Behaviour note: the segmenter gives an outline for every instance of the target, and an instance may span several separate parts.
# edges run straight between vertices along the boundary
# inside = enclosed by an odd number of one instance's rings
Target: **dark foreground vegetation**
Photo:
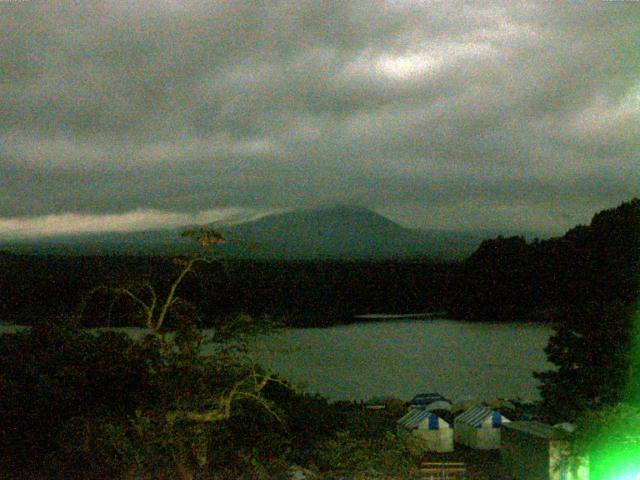
[[[0,391],[11,393],[0,395],[0,478],[61,479],[102,479],[107,478],[156,479],[270,479],[282,474],[292,465],[301,465],[329,476],[357,472],[382,472],[408,475],[418,463],[419,452],[390,433],[399,412],[376,414],[350,403],[329,404],[326,400],[300,392],[252,364],[243,355],[242,343],[235,334],[246,333],[246,328],[214,341],[213,353],[205,357],[199,352],[203,339],[197,327],[188,324],[170,336],[149,333],[137,340],[118,332],[92,333],[66,318],[24,332],[0,336]]]
[[[536,374],[541,381],[541,411],[548,422],[571,421],[578,423],[574,454],[591,453],[596,480],[608,479],[604,466],[610,445],[640,459],[640,321],[637,308],[640,265],[640,201],[636,199],[596,215],[590,225],[573,228],[564,237],[529,243],[519,237],[486,240],[468,260],[453,265],[423,262],[199,263],[198,269],[186,259],[130,257],[31,257],[3,254],[0,314],[4,320],[19,320],[34,327],[28,331],[0,336],[0,478],[274,478],[296,463],[328,476],[372,471],[409,479],[419,457],[417,446],[401,441],[391,433],[396,416],[373,415],[352,404],[334,404],[298,391],[246,358],[243,338],[270,327],[262,315],[287,318],[290,325],[326,324],[351,318],[354,313],[447,309],[456,318],[478,321],[545,320],[557,328],[546,350],[555,370]],[[82,327],[143,325],[148,333],[137,339],[113,332],[92,333]],[[202,355],[203,327],[215,328],[209,355]]]
[[[136,286],[102,286],[89,293],[128,298],[138,307],[136,319],[145,327],[141,336],[83,328],[81,316],[64,316],[35,323],[30,330],[0,335],[0,392],[11,392],[0,396],[0,477],[46,479],[60,478],[201,479],[268,479],[283,473],[294,463],[328,474],[376,469],[403,475],[411,471],[417,462],[411,446],[396,437],[354,404],[330,404],[322,398],[309,396],[253,363],[246,354],[245,339],[272,327],[266,321],[254,321],[250,317],[220,325],[205,336],[196,305],[177,295],[183,282],[205,258],[176,259],[177,273],[164,290],[147,280]]]

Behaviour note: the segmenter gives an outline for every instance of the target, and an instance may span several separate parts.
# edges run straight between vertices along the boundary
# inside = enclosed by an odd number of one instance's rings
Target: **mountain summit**
[[[383,216],[365,208],[345,205],[340,205],[333,207],[285,212],[263,217],[253,222],[238,225],[228,230],[230,236],[252,245],[255,254],[284,258],[342,258],[373,259],[403,257],[450,257],[459,255],[451,241],[451,234],[445,239],[434,232],[425,232],[405,228]],[[462,245],[456,245],[466,253],[470,253],[474,245],[466,252]]]
[[[464,257],[472,252],[482,239],[474,235],[440,231],[423,231],[406,228],[377,213],[362,207],[343,205],[322,208],[294,210],[270,214],[252,221],[225,227],[215,224],[202,227],[222,230],[228,242],[218,247],[232,258],[291,259],[375,259],[428,257],[447,259]],[[39,253],[102,254],[113,253],[140,254],[192,254],[198,251],[198,245],[189,239],[180,238],[181,228],[138,232],[63,236],[35,241],[13,242],[2,247],[13,251]]]

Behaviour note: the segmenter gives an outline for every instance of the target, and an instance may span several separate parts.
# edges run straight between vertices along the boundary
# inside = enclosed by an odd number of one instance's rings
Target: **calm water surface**
[[[551,369],[543,350],[552,332],[549,326],[526,324],[483,324],[444,320],[390,320],[324,328],[286,329],[272,335],[259,337],[251,346],[252,355],[260,363],[276,371],[283,377],[331,399],[366,399],[376,396],[392,396],[407,400],[420,391],[436,391],[454,400],[506,398],[519,397],[532,400],[539,398],[536,381],[532,376],[532,372]],[[0,325],[0,332],[15,330],[17,327]],[[138,329],[128,329],[133,335],[143,333]]]
[[[436,391],[455,400],[509,398],[538,399],[539,395],[536,387],[538,383],[532,376],[533,372],[552,368],[543,350],[552,332],[549,326],[525,324],[482,324],[443,320],[406,320],[363,323],[319,329],[310,328],[285,330],[260,339],[253,348],[257,360],[290,380],[304,384],[309,392],[317,392],[332,399],[366,399],[373,396],[388,395],[408,400],[420,391]]]

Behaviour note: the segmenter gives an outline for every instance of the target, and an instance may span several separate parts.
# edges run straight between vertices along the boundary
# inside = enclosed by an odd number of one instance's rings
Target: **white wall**
[[[463,423],[456,423],[454,429],[454,437],[456,442],[466,445],[472,448],[481,449],[496,449],[500,448],[500,428],[493,428],[490,423],[489,426],[483,425],[482,428],[475,428]]]
[[[437,452],[450,452],[454,450],[453,434],[453,430],[450,428],[436,430],[422,429],[418,428],[412,432],[424,441],[426,450]]]

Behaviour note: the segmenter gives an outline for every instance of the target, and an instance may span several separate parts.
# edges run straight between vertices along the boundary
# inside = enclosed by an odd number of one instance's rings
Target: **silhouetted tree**
[[[640,361],[633,336],[640,318],[635,318],[640,266],[640,200],[635,199],[614,209],[603,211],[595,216],[590,226],[571,230],[562,240],[561,252],[572,267],[573,282],[568,282],[561,287],[563,300],[554,313],[556,333],[552,336],[546,349],[549,360],[557,366],[556,370],[536,374],[542,382],[541,393],[550,417],[572,420],[583,412],[615,404],[624,399],[625,392],[634,391],[638,394],[638,389],[628,389],[630,383],[639,383]],[[639,401],[639,397],[626,400]]]

